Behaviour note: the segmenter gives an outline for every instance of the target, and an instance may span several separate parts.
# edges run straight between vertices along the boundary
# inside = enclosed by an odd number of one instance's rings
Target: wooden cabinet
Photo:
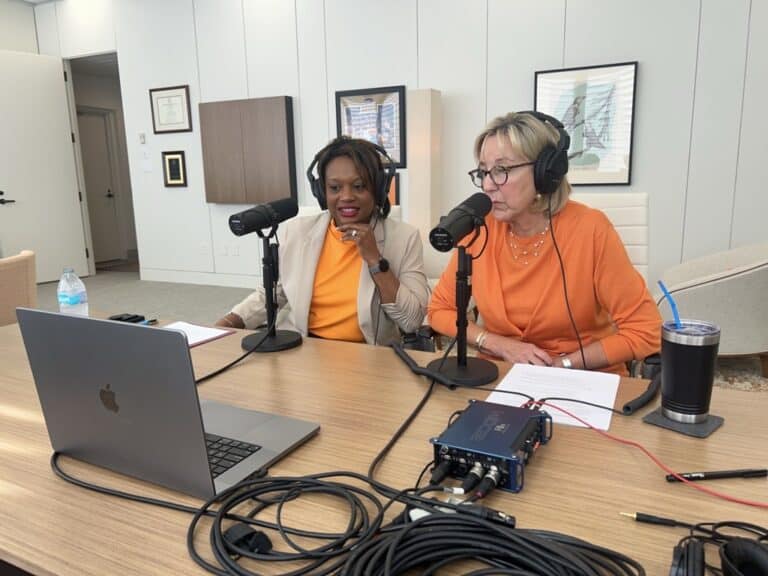
[[[210,203],[259,204],[287,197],[297,198],[295,155],[293,130],[292,99],[288,96],[203,103],[199,105],[200,124],[205,178],[206,200]]]

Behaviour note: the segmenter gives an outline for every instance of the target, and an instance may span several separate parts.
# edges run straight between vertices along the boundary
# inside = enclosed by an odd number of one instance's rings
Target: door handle
[[[0,205],[8,204],[17,202],[15,200],[0,198]]]

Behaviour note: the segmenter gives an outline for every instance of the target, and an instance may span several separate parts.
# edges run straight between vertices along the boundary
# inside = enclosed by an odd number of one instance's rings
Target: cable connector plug
[[[480,462],[475,462],[473,466],[466,476],[462,484],[463,493],[468,493],[474,488],[485,474],[485,468]]]
[[[501,524],[510,528],[514,528],[516,524],[516,519],[515,517],[491,508],[476,504],[466,503],[457,507],[457,511],[460,513],[467,513],[495,523]]]
[[[631,518],[638,522],[652,524],[670,526],[674,527],[683,525],[678,521],[673,519],[656,516],[643,513],[634,513],[620,512],[620,515]]]
[[[501,473],[497,466],[493,465],[490,468],[483,478],[479,485],[472,495],[472,499],[475,500],[483,498],[497,486],[501,477]]]
[[[435,485],[440,484],[445,478],[450,470],[452,463],[449,459],[446,459],[441,461],[438,465],[433,468],[430,479],[430,484]]]
[[[263,532],[257,531],[244,523],[240,522],[233,525],[224,532],[223,536],[228,546],[239,548],[258,553],[266,553],[272,550],[272,544],[270,538]]]

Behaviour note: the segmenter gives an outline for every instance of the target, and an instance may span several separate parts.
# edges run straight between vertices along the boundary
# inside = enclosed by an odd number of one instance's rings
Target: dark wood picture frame
[[[153,89],[149,90],[153,128],[154,134],[167,133],[189,132],[193,130],[189,89],[189,85],[180,85]]]
[[[345,135],[371,141],[385,149],[397,168],[406,168],[406,110],[405,85],[355,90],[337,91],[335,95],[337,136]]]
[[[187,187],[187,176],[185,158],[185,151],[163,151],[162,158],[164,182],[164,187]]]
[[[632,156],[638,61],[630,61],[610,64],[538,71],[535,72],[534,93],[534,110],[559,118],[571,138],[568,179],[572,185],[631,185]]]

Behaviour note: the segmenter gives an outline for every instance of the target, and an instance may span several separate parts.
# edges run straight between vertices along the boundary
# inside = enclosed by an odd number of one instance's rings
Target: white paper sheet
[[[222,337],[234,332],[233,330],[205,327],[179,321],[163,326],[165,328],[180,330],[186,334],[189,346],[190,348],[208,341]]]
[[[569,398],[586,401],[605,406],[614,406],[620,378],[618,375],[598,372],[519,364],[515,364],[495,389],[521,392],[539,399],[551,397]],[[552,405],[561,407],[577,416],[596,428],[603,430],[609,430],[612,415],[610,411],[564,400],[552,400]],[[491,392],[486,401],[508,405],[519,406],[526,401],[523,397],[500,392]],[[585,427],[581,423],[551,406],[543,406],[555,423]]]

